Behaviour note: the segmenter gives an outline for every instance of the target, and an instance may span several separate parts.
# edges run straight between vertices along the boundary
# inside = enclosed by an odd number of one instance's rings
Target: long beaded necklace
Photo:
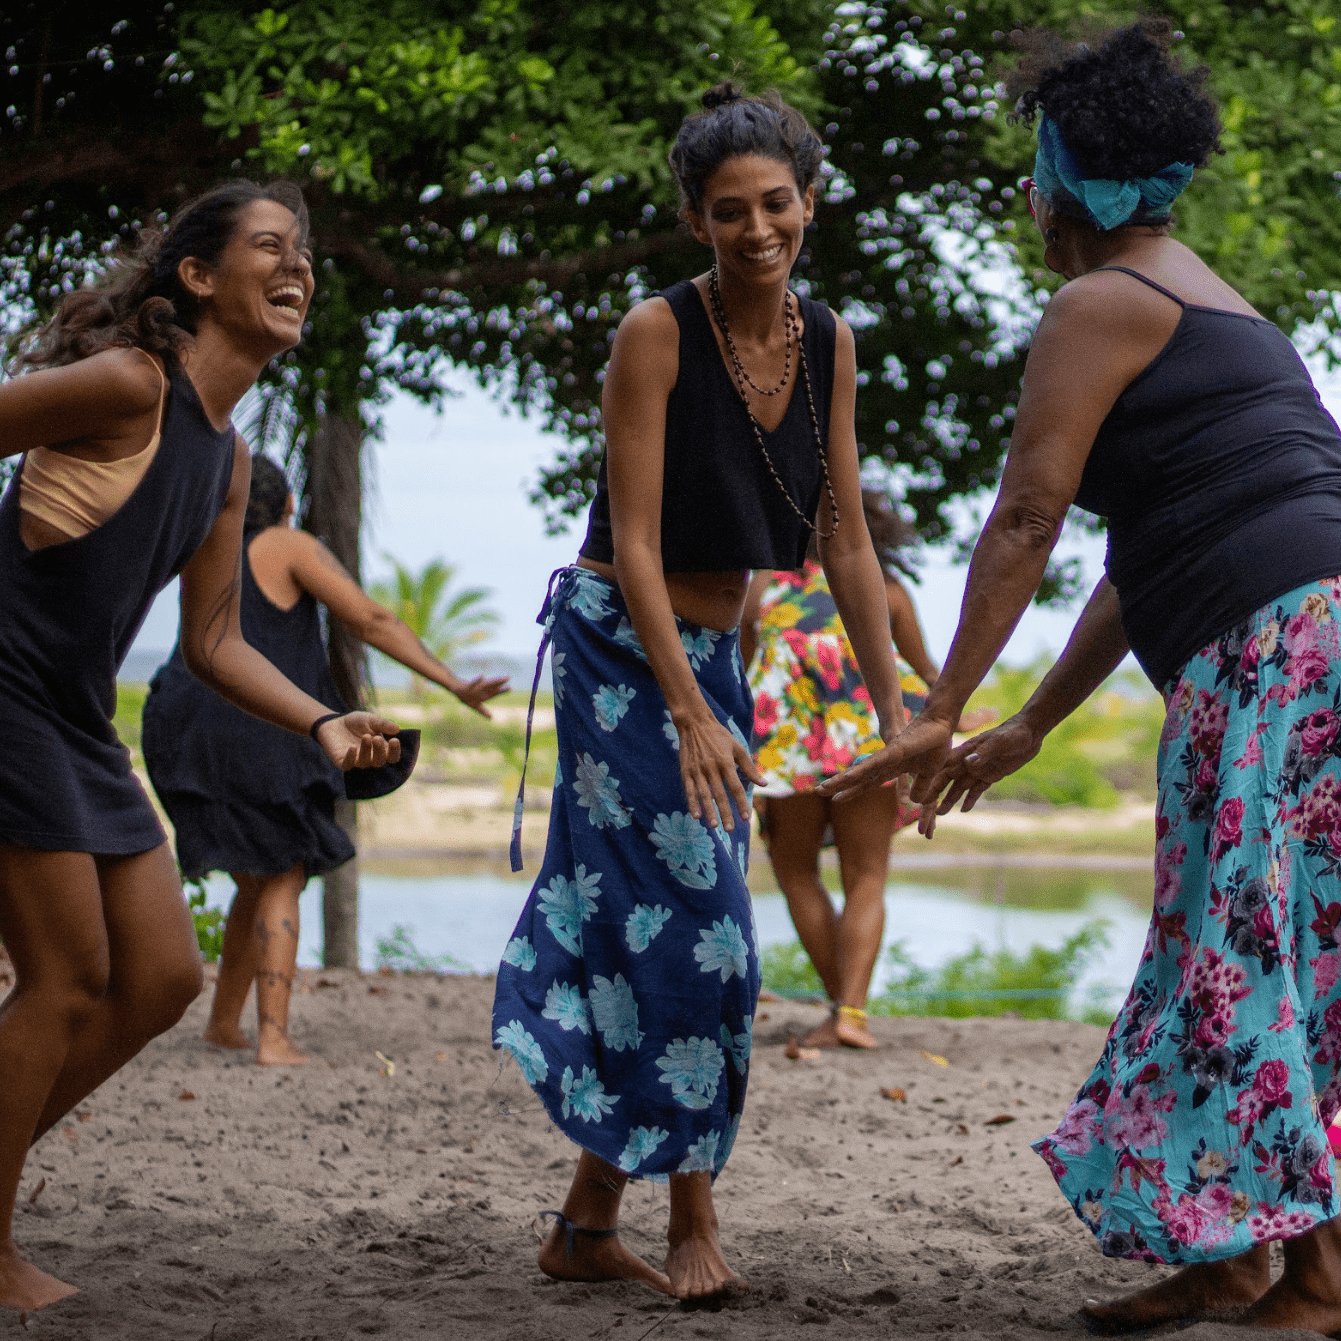
[[[746,372],[729,330],[719,284],[717,267],[714,262],[709,275],[709,299],[714,319],[722,332],[732,366],[735,382],[756,440],[771,475],[789,506],[808,528],[824,539],[831,538],[836,532],[839,521],[839,512],[829,472],[826,448],[819,428],[803,341],[800,336],[800,319],[792,304],[799,308],[799,303],[788,288],[784,301],[784,324],[787,342],[786,358],[782,380],[772,391],[758,387]],[[828,532],[823,531],[801,511],[778,474],[763,438],[763,428],[749,404],[746,386],[765,396],[777,395],[786,385],[791,373],[791,351],[793,339],[797,348],[800,373],[826,490],[831,505],[832,525]]]

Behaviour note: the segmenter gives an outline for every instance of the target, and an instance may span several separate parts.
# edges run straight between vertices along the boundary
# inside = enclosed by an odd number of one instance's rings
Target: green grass
[[[113,723],[120,740],[135,753],[139,751],[141,739],[141,717],[148,690],[147,685],[121,683],[117,687],[117,701]]]

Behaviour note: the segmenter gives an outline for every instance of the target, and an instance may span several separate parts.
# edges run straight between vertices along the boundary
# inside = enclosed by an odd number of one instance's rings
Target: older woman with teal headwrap
[[[1245,1306],[1249,1323],[1341,1335],[1341,1209],[1326,1132],[1341,1103],[1341,437],[1288,338],[1168,232],[1170,205],[1217,146],[1218,122],[1200,71],[1186,74],[1169,55],[1170,25],[1152,20],[1116,32],[1096,50],[1037,38],[1021,73],[1023,114],[1042,112],[1035,176],[1027,188],[1049,266],[1068,280],[1048,304],[1031,347],[999,496],[974,552],[958,634],[922,712],[892,745],[817,790],[834,795],[912,770],[926,834],[956,802],[969,809],[988,786],[1036,756],[1045,734],[1093,692],[1131,650],[1168,705],[1159,754],[1153,917],[1144,957],[1096,1065],[1058,1127],[1034,1145],[1104,1254],[1183,1266],[1148,1290],[1081,1310],[1098,1330],[1130,1330]],[[1107,518],[1107,567],[1057,664],[1017,716],[954,750],[950,739],[967,699],[992,666],[1036,588],[1071,504]],[[1283,1241],[1285,1273],[1271,1285],[1270,1241]]]

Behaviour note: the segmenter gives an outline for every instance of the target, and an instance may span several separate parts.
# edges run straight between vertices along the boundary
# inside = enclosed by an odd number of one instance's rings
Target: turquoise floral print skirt
[[[1193,658],[1167,692],[1167,718],[1160,745],[1154,911],[1143,960],[1096,1067],[1057,1129],[1035,1144],[1078,1215],[1091,1227],[1106,1255],[1178,1264],[1227,1258],[1268,1240],[1296,1237],[1339,1213],[1327,1133],[1341,1096],[1341,578],[1308,584],[1271,603]]]
[[[722,1169],[734,1142],[745,1098],[753,1016],[760,986],[759,956],[746,877],[749,819],[737,815],[735,832],[709,828],[688,814],[678,763],[678,736],[616,587],[589,570],[562,569],[542,616],[550,636],[559,756],[544,863],[500,965],[493,1016],[494,1045],[511,1054],[557,1126],[578,1145],[637,1178]],[[753,710],[735,636],[680,621],[680,638],[708,706],[743,744]]]

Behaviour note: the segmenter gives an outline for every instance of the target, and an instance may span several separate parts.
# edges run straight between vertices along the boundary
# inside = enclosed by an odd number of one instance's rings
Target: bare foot
[[[595,1237],[575,1227],[572,1252],[568,1251],[566,1230],[557,1224],[537,1256],[540,1269],[551,1278],[568,1281],[599,1282],[622,1280],[640,1281],[663,1294],[672,1294],[670,1281],[652,1266],[625,1247],[617,1237]]]
[[[669,1279],[671,1293],[683,1300],[703,1300],[729,1292],[748,1290],[748,1285],[727,1264],[721,1251],[716,1224],[701,1227],[682,1238],[675,1237],[673,1224],[671,1241],[666,1260],[666,1272]]]
[[[1284,1278],[1270,1288],[1256,1304],[1234,1320],[1242,1325],[1266,1329],[1312,1331],[1334,1337],[1341,1333],[1341,1300],[1335,1288],[1319,1296],[1298,1283]]]
[[[848,1047],[875,1051],[880,1046],[869,1030],[864,1011],[855,1011],[847,1013],[840,1011],[834,1022],[834,1028],[837,1039],[841,1044]]]
[[[1305,1235],[1284,1242],[1285,1271],[1278,1281],[1237,1321],[1260,1328],[1280,1330],[1293,1329],[1309,1330],[1335,1337],[1341,1330],[1341,1222],[1335,1219],[1320,1225]]]
[[[256,1059],[257,1064],[263,1066],[300,1066],[308,1063],[309,1058],[294,1047],[287,1035],[263,1031],[257,1046]]]
[[[1219,1262],[1190,1265],[1152,1286],[1107,1303],[1089,1301],[1078,1311],[1093,1331],[1110,1333],[1149,1329],[1166,1322],[1204,1317],[1241,1308],[1259,1301],[1270,1287],[1269,1250],[1264,1244],[1236,1257]]]
[[[11,1245],[0,1250],[0,1306],[27,1312],[43,1308],[79,1292],[76,1288],[40,1270],[24,1260]]]
[[[800,1040],[801,1046],[813,1048],[834,1048],[839,1046],[842,1041],[837,1030],[836,1017],[830,1016],[805,1034]]]
[[[216,1047],[233,1050],[247,1050],[253,1045],[237,1026],[226,1026],[215,1024],[212,1020],[207,1026],[202,1036],[206,1042]]]

